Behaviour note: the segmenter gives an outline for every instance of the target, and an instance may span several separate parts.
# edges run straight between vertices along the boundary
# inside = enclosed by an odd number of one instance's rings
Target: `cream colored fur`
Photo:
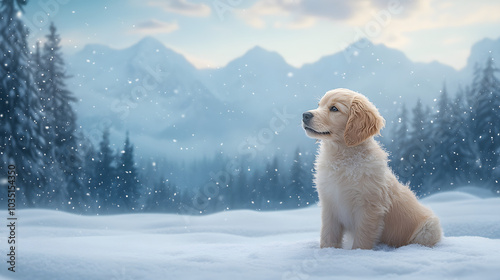
[[[407,186],[400,184],[389,167],[387,154],[373,138],[384,127],[384,120],[375,107],[365,96],[346,89],[338,89],[327,92],[321,100],[317,109],[309,111],[313,116],[307,124],[303,124],[308,136],[321,140],[315,164],[316,172],[314,181],[319,195],[322,214],[322,221],[320,243],[321,248],[332,247],[341,248],[344,232],[350,232],[353,237],[353,248],[370,249],[379,242],[397,247],[415,243],[431,247],[441,240],[442,232],[438,217],[431,210],[419,203],[413,192]],[[338,111],[331,111],[334,105]]]

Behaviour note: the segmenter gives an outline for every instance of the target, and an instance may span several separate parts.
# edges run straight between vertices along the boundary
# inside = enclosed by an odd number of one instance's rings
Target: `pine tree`
[[[411,188],[419,195],[425,194],[424,184],[428,170],[427,161],[427,157],[429,153],[429,144],[426,132],[427,125],[426,112],[420,98],[413,110],[413,118],[411,124],[412,129],[410,133],[411,144],[409,146],[407,151],[409,164],[410,164],[412,173],[411,178]]]
[[[28,33],[21,19],[17,16],[18,12],[23,10],[26,1],[3,0],[0,4],[0,53],[4,54],[0,58],[0,157],[2,161],[0,172],[6,175],[6,169],[9,164],[15,165],[18,173],[18,184],[22,191],[17,195],[19,205],[24,203],[30,206],[35,206],[40,192],[40,178],[43,171],[42,166],[39,138],[40,140],[40,105],[31,69],[29,51],[26,38]]]
[[[219,190],[218,196],[215,202],[215,207],[214,212],[221,211],[232,210],[235,205],[235,199],[234,190],[235,180],[233,175],[228,173],[227,175],[226,173],[227,179],[228,177],[226,184],[224,184],[218,185],[218,192]]]
[[[248,179],[248,168],[243,167],[243,163],[238,170],[240,170],[237,177],[236,184],[237,187],[235,193],[234,191],[235,199],[235,206],[233,207],[242,208],[246,208],[250,207],[251,203],[250,199],[251,191],[250,185]]]
[[[45,125],[45,132],[44,137],[46,145],[45,153],[46,163],[50,169],[56,176],[54,176],[60,197],[68,209],[74,210],[83,208],[85,198],[85,191],[82,182],[82,176],[81,172],[83,164],[82,156],[79,150],[79,140],[77,136],[77,132],[76,115],[70,103],[78,101],[66,87],[65,80],[70,77],[66,75],[64,62],[60,44],[60,37],[57,33],[55,25],[51,23],[47,40],[44,45],[44,50],[40,60],[39,69],[36,81],[39,85],[45,118],[43,122]]]
[[[40,49],[40,42],[37,40],[35,47],[35,52],[32,54],[31,69],[33,73],[34,84],[38,99],[41,107],[39,113],[40,120],[38,124],[39,126],[40,135],[37,148],[43,156],[41,160],[43,165],[43,171],[40,177],[39,175],[40,185],[37,195],[39,199],[38,205],[45,207],[56,208],[58,209],[63,203],[63,193],[60,186],[64,186],[64,175],[60,169],[59,169],[55,160],[54,151],[52,146],[53,142],[49,136],[54,133],[49,128],[51,124],[49,119],[50,117],[47,113],[48,101],[44,91],[45,81],[45,68],[42,59],[42,53]]]
[[[151,212],[176,212],[180,203],[180,196],[177,190],[169,181],[169,180],[162,177],[158,183],[154,187],[152,191],[148,195],[146,202],[146,211]]]
[[[279,202],[280,198],[279,194],[283,192],[284,189],[280,182],[280,172],[278,164],[278,160],[276,156],[275,156],[272,161],[267,164],[263,181],[263,192],[262,197],[264,201],[262,203],[264,209],[273,209]]]
[[[406,183],[411,180],[411,176],[412,168],[408,160],[408,149],[410,142],[409,136],[408,121],[408,112],[405,104],[403,104],[400,112],[396,122],[393,128],[393,140],[391,144],[391,149],[392,159],[389,164],[402,182]]]
[[[454,135],[452,133],[453,112],[450,103],[445,85],[444,85],[439,98],[438,109],[435,119],[435,123],[431,137],[435,140],[435,148],[431,154],[430,162],[435,166],[435,171],[431,179],[432,184],[434,188],[445,189],[454,184],[453,171],[453,164],[452,154],[453,144],[456,140]]]
[[[261,170],[255,170],[252,177],[252,184],[253,188],[250,196],[252,207],[255,210],[262,210],[264,206],[268,203],[264,203],[266,199],[265,187],[264,184],[265,184],[264,177],[260,171]],[[265,175],[265,170],[264,173]]]
[[[289,205],[292,207],[302,207],[307,205],[312,202],[311,198],[306,188],[311,187],[310,184],[307,184],[305,179],[306,177],[305,171],[303,170],[302,155],[297,147],[295,153],[294,160],[291,167],[291,175],[290,180],[289,189],[287,193],[290,200]]]
[[[432,154],[434,156],[437,145],[438,140],[435,135],[436,125],[436,114],[433,114],[431,109],[429,106],[425,106],[424,120],[423,122],[424,144],[425,150],[423,162],[424,172],[424,177],[422,185],[424,187],[422,191],[425,191],[424,195],[430,194],[434,190],[433,179],[435,174],[436,168],[435,164],[432,160]]]
[[[221,189],[221,197],[224,201],[223,205],[222,210],[232,210],[237,209],[241,207],[245,198],[242,194],[246,185],[246,175],[241,165],[241,161],[236,164],[237,157],[235,157],[234,162],[226,164],[226,170],[229,176],[229,182],[226,187],[222,186]]]
[[[133,147],[130,142],[129,138],[129,134],[127,131],[124,147],[121,153],[120,164],[117,170],[118,182],[119,182],[116,189],[116,194],[114,194],[119,202],[122,203],[126,210],[127,211],[133,211],[137,209],[138,200],[140,196],[138,176],[133,156]]]
[[[56,161],[53,146],[54,132],[52,128],[53,116],[47,113],[49,111],[50,101],[46,94],[45,88],[46,76],[46,70],[42,58],[42,52],[40,49],[40,42],[37,40],[35,47],[35,52],[33,55],[33,59],[32,68],[34,72],[34,79],[38,97],[40,101],[41,107],[40,111],[41,115],[40,126],[42,130],[40,141],[40,149],[43,155],[43,163],[45,171],[41,178],[41,190],[39,194],[42,203],[47,207],[58,207],[62,202],[62,197],[61,186],[64,186],[64,177]]]
[[[105,213],[109,211],[111,207],[115,202],[112,196],[112,190],[114,189],[116,176],[115,157],[113,152],[110,147],[109,131],[109,127],[103,131],[103,138],[99,145],[99,149],[96,166],[96,173],[95,171],[96,178],[94,184],[94,188],[96,189],[95,196],[96,194],[95,200],[97,201],[99,212]]]
[[[498,178],[492,176],[499,164],[500,140],[500,106],[500,82],[494,73],[498,71],[494,66],[492,58],[489,58],[484,69],[475,75],[475,82],[472,88],[470,109],[471,107],[471,129],[472,141],[476,147],[478,168],[477,169],[477,180],[484,182],[492,186],[497,184]]]
[[[83,156],[82,156],[84,164],[82,170],[82,177],[83,175],[82,183],[86,198],[86,206],[83,212],[96,213],[98,208],[97,184],[95,183],[98,177],[96,173],[97,171],[98,153],[95,148],[91,141],[87,139],[87,144],[83,147],[84,149],[82,150]]]
[[[456,185],[468,183],[475,165],[475,155],[473,154],[474,148],[471,146],[472,142],[468,140],[470,136],[469,130],[470,130],[468,119],[469,114],[469,110],[466,106],[464,93],[460,89],[451,107],[452,120],[450,124],[450,133],[454,140],[450,148],[451,167],[453,182]]]

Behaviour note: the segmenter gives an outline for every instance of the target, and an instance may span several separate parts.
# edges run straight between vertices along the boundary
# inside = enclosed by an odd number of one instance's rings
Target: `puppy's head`
[[[308,111],[303,114],[303,127],[309,137],[321,140],[333,141],[339,143],[343,143],[349,147],[358,145],[370,137],[378,134],[384,126],[385,121],[376,108],[365,96],[347,89],[336,89],[327,92],[321,100],[317,109]]]

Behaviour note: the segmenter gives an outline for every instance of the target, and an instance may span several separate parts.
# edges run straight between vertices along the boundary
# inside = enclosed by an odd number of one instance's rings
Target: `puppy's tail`
[[[441,240],[443,234],[441,227],[440,222],[437,216],[433,215],[426,220],[413,234],[411,238],[409,243],[416,244],[420,244],[428,247],[432,247]]]

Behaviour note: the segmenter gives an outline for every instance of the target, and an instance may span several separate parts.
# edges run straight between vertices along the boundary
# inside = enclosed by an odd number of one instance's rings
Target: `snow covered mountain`
[[[263,100],[263,96],[274,96],[260,90],[248,93],[249,100],[241,96],[239,91],[212,90],[215,86],[207,82],[207,72],[195,69],[184,57],[167,48],[155,39],[148,37],[127,49],[115,50],[99,45],[89,45],[69,59],[68,72],[74,76],[70,86],[80,100],[77,106],[79,121],[95,143],[99,141],[104,127],[111,126],[112,142],[121,143],[127,129],[131,132],[132,140],[137,144],[138,152],[150,155],[159,155],[173,157],[184,157],[211,155],[217,151],[228,148],[234,151],[247,145],[247,138],[255,136],[264,128],[269,127],[269,121],[275,116],[290,115],[284,106],[273,108],[272,103]],[[249,52],[252,61],[260,61],[252,71],[261,75],[261,69],[268,60],[265,50],[257,48]],[[232,62],[227,68],[232,72],[243,64],[243,59]],[[287,129],[296,134],[300,118],[300,112],[296,110],[293,130]],[[239,88],[252,83],[235,76],[233,83],[240,83]],[[279,55],[273,54],[274,59],[281,60],[285,67],[290,68]],[[226,76],[215,73],[222,80],[230,80],[234,76]],[[266,135],[261,137],[274,137],[274,130],[268,133],[266,129]],[[260,100],[261,106],[255,106],[256,100]],[[287,125],[292,123],[285,119]],[[251,79],[251,75],[243,77]]]
[[[459,71],[437,62],[427,63],[414,63],[400,51],[363,40],[354,43],[343,51],[322,58],[316,62],[297,68],[290,66],[278,53],[269,51],[257,46],[224,67],[216,69],[196,69],[181,55],[167,48],[154,38],[147,37],[127,49],[117,50],[99,45],[88,45],[81,51],[70,57],[68,71],[73,77],[70,86],[80,100],[77,106],[80,123],[96,143],[104,126],[112,126],[112,140],[116,143],[121,143],[126,130],[130,130],[134,142],[141,153],[185,157],[211,155],[217,150],[228,149],[233,152],[254,148],[260,152],[293,149],[298,146],[310,144],[311,140],[305,137],[300,126],[301,113],[316,106],[318,100],[327,90],[339,87],[346,87],[366,94],[377,106],[389,124],[384,133],[390,131],[390,124],[402,102],[412,107],[418,97],[426,104],[433,105],[445,81],[451,95],[459,86],[469,84],[474,63],[484,64],[488,56],[500,59],[500,40],[485,39],[474,45],[466,67]]]
[[[442,87],[445,80],[451,85],[455,84],[457,73],[453,68],[436,62],[430,63],[416,63],[411,61],[400,51],[381,45],[375,45],[366,40],[362,40],[349,46],[345,51],[324,57],[315,63],[306,65],[301,69],[302,79],[322,91],[337,87],[349,88],[367,95],[377,106],[385,118],[390,121],[395,117],[393,113],[403,103],[413,106],[418,98],[422,98],[425,103],[430,104],[433,96],[437,96]]]
[[[184,57],[167,48],[157,40],[147,37],[129,48],[122,50],[115,50],[99,45],[89,45],[69,59],[68,72],[74,75],[71,86],[80,100],[77,106],[80,122],[94,140],[100,139],[103,127],[110,125],[114,142],[121,143],[125,130],[129,130],[138,144],[138,148],[148,147],[148,152],[153,152],[160,147],[165,150],[189,149],[188,143],[183,147],[178,144],[179,140],[193,138],[204,128],[220,121],[226,108],[204,85],[199,79],[199,73]]]

